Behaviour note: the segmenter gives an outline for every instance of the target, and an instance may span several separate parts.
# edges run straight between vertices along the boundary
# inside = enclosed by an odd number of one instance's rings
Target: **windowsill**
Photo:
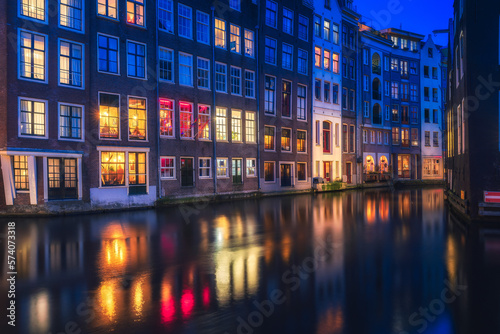
[[[103,71],[98,70],[97,72],[103,74],[118,76],[122,76],[121,75],[120,73],[115,73],[111,72]]]
[[[111,18],[113,17],[97,14],[95,15],[99,18],[100,18],[115,22],[119,22],[119,19],[117,18]]]
[[[172,136],[160,135],[160,138],[163,139],[178,139],[174,136]]]
[[[16,190],[16,194],[30,194],[30,191],[28,190]]]
[[[183,140],[188,141],[195,141],[195,139],[191,137],[182,137],[179,139]]]
[[[125,21],[127,25],[128,26],[135,27],[141,29],[147,30],[147,29],[146,25],[139,25],[134,23],[130,23],[125,20]]]
[[[163,181],[175,181],[178,179],[174,178],[164,178],[160,177],[160,180]]]

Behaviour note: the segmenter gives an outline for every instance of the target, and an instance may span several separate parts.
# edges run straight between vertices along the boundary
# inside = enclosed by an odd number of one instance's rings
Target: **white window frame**
[[[254,99],[256,98],[255,89],[256,89],[255,84],[255,72],[250,70],[245,70],[244,86],[245,92],[245,97],[248,98]],[[252,87],[251,92],[252,90],[252,95],[248,95],[247,92],[247,82],[251,82],[252,83]],[[247,73],[251,73],[252,77],[252,80],[247,79]]]
[[[176,169],[177,165],[176,157],[174,156],[160,156],[160,173],[159,175],[161,180],[177,180],[177,173]],[[173,171],[173,177],[163,177],[162,174],[162,167],[163,169],[161,162],[162,159],[172,159],[173,161],[173,167],[168,167],[164,169],[172,169]]]
[[[224,157],[225,158],[217,157],[216,160],[216,178],[219,179],[229,179],[229,165],[228,163],[229,159]],[[224,176],[220,176],[218,175],[219,167],[219,161],[225,161],[225,167],[220,167],[226,169],[226,175]]]
[[[43,139],[48,139],[48,101],[46,100],[39,99],[28,97],[24,97],[18,96],[18,137],[22,138]],[[30,135],[22,134],[21,131],[21,100],[25,100],[44,103],[45,123],[44,136]]]
[[[178,2],[177,21],[178,19],[177,35],[184,38],[193,40],[193,8],[184,4]],[[185,8],[189,9],[190,14],[189,18],[188,16],[182,16],[185,19],[190,21],[189,34],[190,35],[187,35],[181,34],[181,25],[180,27],[181,22],[180,18],[181,18],[181,7],[185,7]]]
[[[18,30],[18,53],[17,57],[18,75],[18,79],[21,80],[48,84],[48,58],[49,54],[48,41],[48,35],[20,28]],[[40,80],[31,78],[21,77],[21,42],[20,44],[21,37],[21,32],[25,32],[34,35],[44,36],[44,55],[45,59],[44,68],[44,80]]]
[[[212,172],[213,168],[211,160],[211,157],[199,157],[198,160],[198,166],[197,164],[198,170],[198,179],[202,180],[203,179],[212,179]],[[208,167],[200,167],[200,163],[202,160],[206,160],[210,161],[210,166]],[[209,172],[209,176],[201,176],[200,173],[201,170],[208,170]]]
[[[294,50],[293,45],[285,43],[282,43],[282,68],[288,70],[293,71],[294,65],[293,66]],[[290,65],[289,67],[285,67],[285,64],[283,55],[285,54],[285,50],[285,46],[290,48],[290,53],[286,53],[290,55]]]
[[[147,17],[146,2],[148,1],[145,1],[141,4],[143,4],[143,23],[145,24],[141,25],[136,23],[132,23],[128,22],[127,17],[128,13],[127,11],[127,7],[128,1],[132,1],[132,3],[134,3],[138,1],[136,0],[126,0],[125,3],[125,9],[126,13],[125,20],[126,24],[133,26],[142,28],[146,29],[146,15]],[[134,14],[136,13],[134,8]]]
[[[204,12],[197,10],[196,13],[196,38],[197,42],[208,45],[210,45],[211,34],[210,27],[210,15]],[[207,31],[206,41],[199,38],[199,33],[200,29],[198,28],[200,24],[201,25],[205,27],[206,27]],[[199,15],[204,17],[207,19],[207,23],[200,21],[199,21],[198,17]]]
[[[160,22],[160,18],[158,17],[158,24],[158,29],[164,32],[171,33],[169,34],[174,34],[175,32],[174,4],[173,0],[162,0],[168,5],[169,3],[171,7],[171,11],[170,11],[166,8],[164,8],[160,7],[160,0],[158,3],[158,15],[159,17],[159,13],[162,11],[166,12],[167,13],[171,13],[172,17],[171,26],[171,30],[169,30],[161,28],[159,22]]]
[[[244,52],[245,56],[252,58],[255,58],[255,35],[254,31],[248,29],[244,29],[244,46],[245,50]],[[247,33],[250,34],[251,34],[251,39],[249,38],[247,38]],[[247,52],[247,50],[251,50],[251,54]],[[251,49],[248,48],[249,44],[251,44]]]
[[[242,28],[239,26],[235,24],[230,23],[229,26],[229,49],[231,53],[240,54],[241,54],[242,48],[241,36],[242,34]],[[233,51],[231,46],[232,40],[235,35],[236,39],[237,47]],[[236,28],[238,30],[238,34],[233,34],[232,28]],[[238,48],[239,46],[239,50],[238,52]]]
[[[35,22],[40,23],[48,24],[48,0],[44,0],[44,20],[39,20],[39,19],[28,16],[21,14],[21,5],[22,0],[16,0],[17,4],[17,16],[22,19],[25,20],[30,20]]]
[[[139,42],[132,40],[128,40],[126,41],[126,45],[127,73],[127,77],[130,78],[141,80],[147,80],[147,44]],[[128,51],[129,43],[139,44],[144,46],[144,51],[145,49],[144,56],[144,77],[135,76],[131,76],[128,69],[129,65],[128,60]]]
[[[293,37],[294,27],[294,11],[286,7],[283,7],[283,32],[289,35],[292,35]],[[287,20],[291,20],[291,21],[290,31],[286,31],[285,28],[284,23],[285,25],[285,17]],[[290,14],[291,12],[291,19],[289,17],[285,16],[285,12],[288,11]]]
[[[258,137],[256,122],[256,112],[246,111],[245,114],[245,143],[254,144],[257,142],[257,135]],[[249,133],[248,129],[250,124],[252,124],[253,132],[253,140],[249,140]],[[250,114],[254,115],[253,116],[253,120],[249,120],[248,115]]]
[[[256,178],[257,176],[257,171],[258,165],[257,167],[256,159],[254,158],[246,158],[245,161],[245,176],[248,178]],[[253,174],[249,174],[248,171],[249,165],[248,167],[248,162],[251,162],[249,161],[253,161],[254,166],[249,168],[254,168],[254,172]]]
[[[99,91],[98,94],[98,98],[97,102],[98,108],[99,123],[98,128],[99,126],[99,140],[117,141],[121,141],[121,127],[122,129],[121,123],[123,119],[122,115],[121,114],[121,95],[116,93],[104,91]],[[103,94],[118,96],[118,137],[116,138],[109,138],[101,137],[101,133],[100,114],[100,95]],[[127,116],[127,120],[128,122],[128,118]]]
[[[148,121],[149,121],[148,116],[148,98],[146,97],[141,96],[127,95],[127,114],[126,118],[127,124],[127,138],[129,142],[140,142],[145,143],[149,142],[148,137],[149,132]],[[144,140],[132,139],[130,139],[130,124],[129,120],[130,116],[130,101],[129,103],[130,98],[135,99],[141,99],[145,100],[145,121],[146,119],[145,125],[145,129],[146,133],[145,138]],[[121,122],[121,117],[119,119]],[[119,108],[119,112],[120,114],[120,110]]]
[[[217,91],[215,92],[223,93],[227,93],[227,64],[219,62],[215,62],[215,70],[216,72],[214,73],[216,81],[215,82],[216,86],[213,88]],[[225,75],[224,76],[224,90],[219,90],[217,87],[217,75]],[[217,69],[217,65],[223,66],[223,67],[225,70],[224,74],[221,73],[223,72],[218,72]]]
[[[65,39],[58,38],[58,86],[59,86],[78,89],[85,89],[85,46],[84,44]],[[61,83],[61,62],[60,64],[61,56],[61,42],[64,42],[72,44],[76,44],[80,46],[81,48],[81,64],[80,68],[81,74],[81,85],[79,86]],[[71,55],[70,58],[71,60]]]
[[[263,133],[264,137],[263,144],[263,148],[265,152],[277,152],[277,148],[276,133],[276,126],[272,125],[264,125]],[[265,128],[273,128],[274,130],[273,143],[274,141],[274,149],[266,149],[265,146],[265,139],[266,135],[265,132]]]
[[[193,87],[194,81],[194,75],[193,70],[194,72],[193,57],[193,56],[194,55],[178,51],[178,62],[179,70],[178,68],[179,81],[179,85],[182,86],[189,87]],[[181,67],[190,67],[190,73],[191,71],[190,80],[190,84],[186,84],[181,82]],[[191,65],[189,66],[187,65],[181,64],[180,60],[181,56],[186,57],[191,59]]]
[[[242,69],[239,67],[234,66],[230,66],[230,91],[231,95],[240,96],[242,96]],[[238,86],[239,88],[239,93],[233,93],[233,85],[234,87]],[[239,76],[237,76],[233,75],[233,70],[239,71]],[[233,84],[234,81],[233,80],[239,84],[237,85]]]
[[[212,116],[211,111],[212,109],[210,105],[198,104],[197,109],[198,114],[197,131],[198,134],[197,139],[201,141],[211,141],[212,129]],[[201,120],[200,112],[200,107],[206,107],[208,110],[208,114],[201,114],[202,115],[208,115],[209,120],[208,125],[208,138],[200,138],[200,118]]]
[[[61,0],[58,0],[58,6],[57,10],[58,14],[58,26],[59,28],[79,33],[84,34],[85,34],[85,13],[86,9],[85,4],[85,0],[80,0],[81,2],[81,9],[80,7],[81,15],[81,29],[78,29],[66,26],[61,25],[61,13],[62,15],[61,6]],[[145,9],[144,10],[144,20],[146,15],[145,13]],[[117,16],[118,14],[118,7],[117,9]],[[117,1],[117,8],[118,6],[118,0]],[[145,7],[145,3],[144,6]]]
[[[160,72],[160,61],[163,61],[163,58],[160,58],[160,51],[164,51],[171,54],[172,58],[171,62],[172,66],[172,80],[168,80],[166,79],[160,78],[159,73],[158,76],[158,80],[162,82],[171,83],[175,83],[175,51],[172,49],[167,48],[159,46],[158,49],[158,73]]]
[[[198,88],[201,89],[206,90],[210,90],[211,75],[210,74],[210,59],[205,58],[201,57],[197,57],[197,81],[196,83]],[[199,64],[199,60],[200,60],[207,63],[208,65],[207,69],[203,68],[201,70],[206,72],[208,75],[207,79],[208,85],[208,87],[200,86],[199,83],[199,77],[200,79],[199,73],[200,69]]]
[[[85,106],[83,105],[69,103],[63,102],[58,102],[58,109],[57,107],[58,115],[58,140],[63,141],[84,142],[85,140]],[[61,121],[60,109],[62,105],[74,107],[80,107],[82,111],[81,118],[81,127],[80,129],[81,133],[81,137],[80,139],[74,138],[63,138],[61,137],[60,126],[61,128],[60,119]]]
[[[120,38],[116,36],[111,35],[102,33],[98,33],[97,36],[96,42],[97,50],[97,58],[96,56],[97,62],[97,72],[111,75],[120,76]],[[113,72],[103,71],[99,69],[99,36],[102,36],[108,38],[112,38],[116,40],[117,42],[117,72],[115,73]],[[108,48],[105,50],[109,50]]]

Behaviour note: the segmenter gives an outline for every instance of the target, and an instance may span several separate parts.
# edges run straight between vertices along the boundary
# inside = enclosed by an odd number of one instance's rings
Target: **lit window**
[[[330,21],[329,21],[325,19],[323,27],[324,33],[323,35],[325,40],[330,41],[330,33],[331,35],[330,26]]]
[[[335,53],[333,53],[332,56],[332,67],[333,73],[339,73],[339,54]]]
[[[330,70],[330,65],[331,55],[330,51],[326,50],[324,50],[323,55],[323,68],[326,70]]]
[[[237,110],[232,110],[231,126],[232,134],[232,142],[241,142],[242,140],[242,126],[241,111]]]
[[[227,68],[225,64],[217,63],[215,65],[215,75],[216,87],[215,87],[217,92],[224,92],[224,94],[227,90],[226,89],[227,80],[226,82],[227,77],[226,72],[227,72]]]
[[[130,186],[142,186],[146,185],[147,181],[146,160],[146,153],[141,153],[129,152],[128,155],[128,174],[129,178],[128,182]]]
[[[193,61],[192,56],[187,54],[181,53],[179,51],[179,84],[187,86],[193,86],[193,71],[192,73]]]
[[[178,8],[178,34],[179,36],[191,39],[192,37],[192,8],[179,3]]]
[[[98,34],[98,70],[103,72],[107,72],[117,74],[119,73],[118,62],[118,38]]]
[[[265,79],[265,113],[274,115],[276,113],[276,109],[275,98],[276,88],[275,84],[276,80],[274,77],[266,76]]]
[[[264,150],[273,151],[275,150],[275,128],[271,126],[265,126],[264,137]]]
[[[319,47],[315,47],[315,62],[314,60],[315,67],[321,68],[321,48]]]
[[[210,60],[198,57],[197,60],[197,71],[198,77],[197,82],[198,88],[201,88],[210,89]]]
[[[129,140],[146,140],[147,119],[146,104],[146,100],[138,98],[128,98],[129,126]]]
[[[15,189],[18,190],[25,191],[29,190],[29,186],[28,165],[27,156],[13,156],[13,161],[14,181]]]
[[[211,178],[211,159],[209,158],[199,158],[199,177],[200,179],[207,178]]]
[[[291,129],[283,128],[281,131],[281,151],[291,152]]]
[[[231,24],[230,27],[230,51],[237,53],[241,53],[241,30],[238,26]]]
[[[231,94],[236,95],[241,95],[241,69],[236,67],[231,66]]]
[[[297,130],[297,152],[300,152],[305,153],[307,149],[306,146],[306,131]]]
[[[46,0],[21,0],[20,3],[20,15],[32,18],[37,20],[44,21],[45,21],[45,10]]]
[[[160,177],[163,179],[175,179],[176,175],[175,172],[175,157],[161,157],[160,160],[161,165],[160,170]]]
[[[243,182],[242,169],[243,171],[242,164],[243,159],[232,159],[232,174],[233,184],[242,184]]]
[[[100,138],[119,139],[119,95],[100,93],[99,96],[100,125]]]
[[[245,37],[245,55],[249,57],[254,57],[254,32],[249,30],[244,29],[246,30],[244,31]]]
[[[228,176],[228,159],[226,158],[218,158],[217,161],[217,178],[227,178]]]
[[[174,137],[174,100],[160,99],[160,135],[163,136]]]
[[[142,44],[130,41],[127,41],[127,70],[128,76],[132,77],[141,78],[145,78],[146,76],[145,67],[146,69],[146,51],[145,44]]]
[[[264,178],[265,182],[274,182],[275,180],[275,163],[273,162],[264,162]]]
[[[257,176],[256,171],[256,159],[251,158],[247,158],[246,161],[246,177],[255,177]]]
[[[227,109],[218,107],[216,109],[216,140],[219,141],[227,141]]]
[[[337,24],[333,24],[332,27],[332,39],[333,43],[337,44],[338,46],[339,42],[339,26]]]
[[[83,29],[82,22],[82,9],[84,0],[60,0],[60,25],[65,27],[80,31]]]
[[[59,137],[62,139],[82,139],[82,107],[80,106],[69,105],[61,104],[59,108]]]
[[[41,101],[32,100],[24,99],[19,99],[20,107],[20,135],[43,137],[46,135],[46,103]]]
[[[306,165],[307,167],[306,163],[297,163],[297,173],[298,181],[305,181],[307,180]]]
[[[285,69],[292,70],[293,68],[293,46],[285,43],[283,43],[282,48],[282,67]]]
[[[159,49],[159,79],[171,82],[174,82],[174,56],[173,51],[165,48],[161,47]]]
[[[226,25],[225,21],[221,20],[222,19],[215,18],[215,46],[221,48],[226,49]]]
[[[179,104],[180,108],[179,112],[180,114],[180,137],[183,138],[193,138],[193,108],[192,104],[184,102],[180,102]]]
[[[125,186],[125,152],[101,152],[101,186]]]
[[[245,121],[246,127],[246,142],[249,143],[255,143],[256,141],[256,130],[255,113],[253,112],[246,112],[246,123]]]
[[[249,98],[254,98],[255,96],[255,72],[247,70],[245,70],[245,96]]]
[[[65,41],[60,41],[59,56],[59,64],[60,68],[59,79],[59,83],[64,85],[80,87],[83,87],[83,79],[82,75],[83,71],[82,51],[83,47],[81,44],[73,43]]]
[[[46,66],[45,62],[46,46],[45,47],[46,40],[45,36],[24,31],[20,31],[20,40],[21,38],[19,59],[20,63],[20,76],[24,78],[42,81],[45,81],[45,72]]]
[[[159,20],[158,18],[159,29],[163,30],[170,33],[174,33],[174,28],[173,5],[173,0],[158,0],[158,12]]]
[[[197,41],[201,43],[208,44],[210,44],[210,31],[209,26],[210,18],[208,14],[201,12],[197,11],[196,16],[197,22],[196,26],[197,30]]]
[[[202,140],[210,140],[211,128],[211,123],[210,106],[203,105],[199,105],[198,108],[198,138]]]
[[[135,24],[140,26],[144,26],[145,25],[144,18],[144,0],[127,0],[127,23]]]

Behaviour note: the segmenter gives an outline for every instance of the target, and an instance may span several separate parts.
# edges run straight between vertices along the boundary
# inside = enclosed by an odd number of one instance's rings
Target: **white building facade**
[[[342,137],[342,130],[341,111],[342,95],[341,36],[340,32],[342,17],[337,1],[326,2],[322,0],[314,0],[315,9],[313,27],[314,31],[313,50],[314,59],[312,88],[313,88],[312,156],[313,164],[313,176],[322,178],[325,183],[341,180],[342,170],[342,154],[341,149]]]

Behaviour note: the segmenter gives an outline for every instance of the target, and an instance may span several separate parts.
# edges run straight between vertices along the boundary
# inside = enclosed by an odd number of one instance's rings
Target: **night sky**
[[[372,0],[354,0],[354,5],[357,6],[357,11],[363,16],[362,20],[369,25],[377,29],[394,28],[400,28],[402,23],[402,29],[418,33],[427,36],[423,39],[426,40],[428,34],[437,29],[448,29],[448,20],[452,17],[453,11],[453,0],[384,0],[380,1]],[[447,45],[447,37],[445,33],[432,37],[436,43],[442,45]],[[391,15],[389,8],[394,8]]]

